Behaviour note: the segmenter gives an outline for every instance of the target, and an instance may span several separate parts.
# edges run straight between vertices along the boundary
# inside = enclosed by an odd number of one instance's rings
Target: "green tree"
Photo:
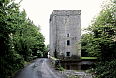
[[[90,33],[94,33],[93,34],[92,44],[91,47],[93,44],[97,46],[94,46],[93,52],[97,54],[99,56],[103,56],[99,58],[102,59],[100,60],[107,59],[107,55],[109,56],[109,54],[107,54],[110,51],[114,52],[116,50],[112,49],[115,48],[112,46],[115,46],[114,38],[113,36],[115,35],[114,24],[114,18],[113,14],[114,12],[114,8],[110,7],[114,5],[111,4],[111,1],[110,4],[106,4],[104,5],[102,10],[100,12],[98,16],[99,17],[97,17],[92,21],[92,25],[88,27],[88,30],[92,32]],[[104,52],[106,53],[103,53]]]
[[[1,58],[0,61],[1,66],[0,73],[1,71],[0,77],[2,78],[6,78],[11,75],[12,75],[13,72],[20,68],[24,65],[24,59],[18,54],[17,53],[13,48],[13,44],[12,35],[16,30],[16,29],[21,27],[19,26],[20,24],[23,20],[21,20],[21,18],[16,15],[19,15],[20,11],[19,13],[19,5],[13,2],[14,1],[6,0],[0,0],[0,6],[1,4],[0,9],[0,39],[1,49],[0,54],[1,52],[0,57]],[[21,21],[20,22],[20,23],[17,22]]]
[[[48,51],[50,49],[50,45],[48,43],[47,47]]]
[[[0,32],[0,41],[1,47],[0,62],[1,66],[0,73],[1,71],[0,78],[8,78],[8,76],[11,76],[15,71],[24,66],[25,62],[24,60],[27,60],[27,56],[29,56],[33,53],[37,54],[37,50],[41,50],[39,51],[43,52],[45,51],[45,43],[44,45],[45,39],[41,33],[39,32],[40,28],[33,24],[33,20],[32,22],[29,18],[27,20],[26,15],[26,13],[24,9],[21,13],[19,9],[20,5],[21,4],[14,3],[14,0],[0,0]]]
[[[94,71],[97,73],[95,73],[97,78],[114,78],[116,77],[115,73],[116,73],[115,65],[116,67],[116,47],[115,49],[116,43],[114,39],[115,33],[115,15],[114,17],[115,8],[114,8],[115,6],[113,2],[111,1],[108,2],[104,2],[103,6],[102,4],[102,9],[97,17],[96,17],[92,20],[92,24],[86,29],[89,31],[93,34],[93,38],[92,39],[88,38],[86,38],[91,40],[91,42],[89,44],[90,47],[87,49],[91,52],[88,53],[91,53],[97,56],[98,60],[97,64],[96,62],[96,67]]]
[[[83,57],[85,57],[96,56],[92,53],[89,52],[93,51],[91,45],[90,47],[91,44],[89,43],[91,43],[93,38],[93,34],[89,33],[87,34],[83,34],[81,37],[81,56]]]
[[[16,32],[15,33],[13,36],[14,41],[15,49],[18,53],[24,56],[25,60],[27,60],[27,58],[26,57],[31,55],[32,52],[34,54],[32,55],[37,55],[37,50],[38,50],[42,51],[44,47],[44,39],[45,39],[41,33],[39,31],[39,27],[38,27],[33,24],[33,20],[32,22],[29,18],[27,19],[26,20],[26,15],[25,10],[22,12],[22,16],[25,16],[23,19],[25,20],[22,24],[21,27],[23,29]]]

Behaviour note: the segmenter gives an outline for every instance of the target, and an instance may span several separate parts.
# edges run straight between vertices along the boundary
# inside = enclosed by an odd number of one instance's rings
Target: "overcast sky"
[[[23,0],[21,3],[21,5],[20,10],[21,10],[25,9],[27,14],[27,18],[28,17],[33,21],[35,25],[40,25],[41,27],[41,32],[44,36],[46,40],[45,39],[45,44],[49,44],[49,22],[50,14],[51,14],[53,10],[81,10],[81,28],[89,27],[87,26],[90,25],[92,18],[99,13],[101,9],[100,6],[101,5],[103,1],[107,1],[105,0]],[[16,2],[18,2],[21,0],[16,0]]]

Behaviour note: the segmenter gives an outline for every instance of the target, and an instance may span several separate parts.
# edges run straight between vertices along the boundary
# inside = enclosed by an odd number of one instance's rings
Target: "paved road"
[[[49,59],[47,58],[40,58],[36,60],[30,64],[26,65],[25,67],[15,74],[13,78],[67,78],[65,75],[61,74],[55,70],[51,64]]]

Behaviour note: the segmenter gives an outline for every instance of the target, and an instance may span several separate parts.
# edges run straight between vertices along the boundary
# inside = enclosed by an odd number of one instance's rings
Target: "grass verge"
[[[51,58],[58,60],[60,60],[54,57]]]
[[[97,59],[97,57],[81,57],[81,59]]]

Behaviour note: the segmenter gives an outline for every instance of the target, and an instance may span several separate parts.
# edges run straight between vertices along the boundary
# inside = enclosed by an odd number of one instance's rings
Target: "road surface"
[[[68,78],[64,75],[59,73],[59,72],[55,70],[51,64],[49,59],[47,58],[38,58],[38,59],[31,63],[27,65],[22,69],[15,74],[13,78]]]

